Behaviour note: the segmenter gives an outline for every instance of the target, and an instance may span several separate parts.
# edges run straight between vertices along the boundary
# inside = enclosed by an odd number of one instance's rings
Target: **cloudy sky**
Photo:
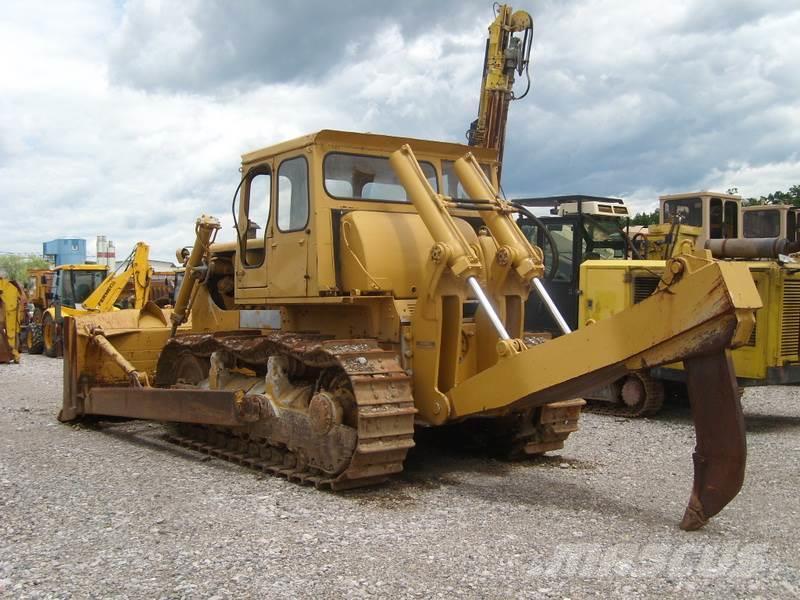
[[[491,1],[298,1],[148,0],[25,2],[2,1],[0,13],[0,251],[38,252],[44,239],[107,236],[116,242],[118,256],[126,254],[137,239],[150,242],[154,258],[172,258],[175,247],[192,242],[193,219],[202,212],[222,217],[226,226],[241,153],[326,127],[460,141],[476,112],[486,28],[493,17]],[[653,209],[660,193],[736,187],[750,197],[800,184],[800,5],[784,0],[643,0],[527,0],[535,25],[532,92],[511,107],[503,184],[508,197],[576,193],[622,196],[637,210]]]

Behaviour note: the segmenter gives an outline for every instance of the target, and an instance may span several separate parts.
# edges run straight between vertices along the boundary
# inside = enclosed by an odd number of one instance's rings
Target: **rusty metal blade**
[[[226,426],[235,426],[243,424],[236,416],[235,405],[235,394],[229,391],[176,389],[101,387],[92,389],[84,402],[84,413],[107,416],[116,416],[150,420]]]
[[[743,415],[733,366],[729,351],[720,350],[713,353],[694,357],[684,361],[687,373],[687,383],[696,436],[696,445],[694,455],[694,480],[690,499],[680,526],[683,530],[692,531],[702,527],[737,495],[743,484],[746,459],[746,442]]]

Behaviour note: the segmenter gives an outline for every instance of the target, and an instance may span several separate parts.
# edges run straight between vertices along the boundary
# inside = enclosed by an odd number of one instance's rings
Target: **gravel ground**
[[[744,395],[749,443],[748,474],[742,494],[701,532],[685,533],[677,528],[691,485],[693,431],[687,406],[670,406],[655,420],[628,420],[589,414],[560,455],[514,464],[498,462],[478,452],[450,449],[434,431],[423,434],[402,476],[379,488],[336,495],[305,488],[165,443],[162,426],[144,423],[119,423],[90,428],[61,425],[55,419],[61,396],[61,361],[26,354],[21,365],[0,365],[0,596],[11,597],[462,597],[684,597],[688,594],[718,597],[787,597],[800,595],[799,519],[800,391],[792,387],[751,389]]]

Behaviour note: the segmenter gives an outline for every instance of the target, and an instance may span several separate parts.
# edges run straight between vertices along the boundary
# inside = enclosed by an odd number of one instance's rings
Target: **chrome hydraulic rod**
[[[467,278],[468,283],[475,294],[479,302],[486,312],[500,339],[505,340],[509,340],[511,339],[499,317],[481,288],[479,283],[475,277],[471,276]]]
[[[547,307],[551,315],[554,319],[563,333],[568,335],[572,331],[561,314],[541,282],[539,277],[532,279],[537,292]]]

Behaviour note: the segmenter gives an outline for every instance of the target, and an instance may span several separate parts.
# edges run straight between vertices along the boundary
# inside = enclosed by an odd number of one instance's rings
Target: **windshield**
[[[77,304],[83,303],[86,299],[97,287],[105,277],[105,272],[100,270],[86,271],[63,270],[58,272],[59,287],[59,298],[63,306],[75,308]]]
[[[663,223],[671,223],[674,217],[679,217],[681,223],[692,226],[702,227],[702,205],[700,197],[684,199],[668,200],[664,202],[663,217]]]
[[[543,222],[549,232],[550,236],[558,251],[559,258],[557,271],[554,275],[554,281],[572,281],[574,274],[573,266],[576,259],[579,264],[586,260],[609,259],[622,259],[626,257],[627,240],[618,218],[610,217],[582,215],[581,220],[574,216],[550,218],[542,217]],[[549,273],[553,260],[552,249],[548,239],[538,227],[525,218],[519,222],[521,230],[532,243],[539,246],[543,250],[545,264]],[[574,252],[578,244],[579,255],[575,257]]]
[[[584,260],[623,258],[625,254],[626,244],[625,234],[617,218],[609,218],[584,215],[584,227],[587,246]]]
[[[763,210],[743,211],[743,230],[745,238],[759,238],[780,237],[780,215],[778,210],[763,209]]]
[[[397,178],[387,157],[382,157],[337,153],[329,153],[324,159],[324,183],[327,193],[333,198],[370,200],[396,202],[408,202],[405,189]],[[438,186],[435,167],[429,162],[420,161],[420,165],[430,185],[438,192]]]

